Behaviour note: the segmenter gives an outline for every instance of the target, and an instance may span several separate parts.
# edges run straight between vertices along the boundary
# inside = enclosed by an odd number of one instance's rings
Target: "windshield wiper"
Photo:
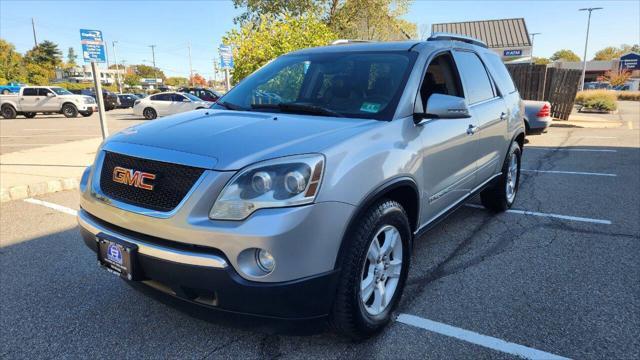
[[[228,101],[224,101],[215,103],[215,104],[222,106],[228,110],[245,111],[249,110],[243,107],[242,106],[227,102]]]
[[[321,115],[331,116],[336,117],[344,117],[340,113],[324,107],[310,104],[302,103],[280,103],[276,104],[253,104],[250,106],[254,109],[277,109],[281,111],[281,112],[302,113]]]

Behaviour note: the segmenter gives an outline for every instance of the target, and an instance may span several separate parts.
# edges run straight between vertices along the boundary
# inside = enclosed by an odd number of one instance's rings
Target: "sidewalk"
[[[101,142],[101,137],[92,139],[82,140],[36,148],[0,155],[0,201],[2,202],[30,197],[47,193],[77,188],[84,168],[92,163],[97,149]]]

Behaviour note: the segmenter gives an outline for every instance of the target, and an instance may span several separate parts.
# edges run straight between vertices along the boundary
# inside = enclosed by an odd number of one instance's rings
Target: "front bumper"
[[[79,210],[78,217],[82,236],[86,245],[95,252],[97,251],[96,234],[103,233],[134,243],[138,245],[137,267],[142,275],[142,283],[158,291],[187,302],[214,310],[264,317],[291,320],[306,320],[326,317],[332,305],[337,283],[338,270],[333,270],[311,277],[278,283],[264,283],[249,281],[243,278],[231,267],[223,254],[213,249],[186,248],[182,245],[136,233],[106,223],[94,217],[84,210]]]

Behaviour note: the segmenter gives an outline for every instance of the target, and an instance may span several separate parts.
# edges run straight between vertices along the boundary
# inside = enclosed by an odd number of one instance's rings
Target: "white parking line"
[[[505,341],[501,339],[484,335],[471,331],[430,320],[407,314],[400,314],[397,319],[398,322],[461,340],[502,352],[528,359],[568,359],[568,358],[521,345]]]
[[[617,137],[609,136],[571,136],[567,137],[563,136],[545,136],[545,139],[555,138],[568,139],[582,138],[587,139],[617,139]]]
[[[56,145],[61,143],[19,143],[17,144],[0,144],[0,147],[14,147],[33,146],[41,146]]]
[[[554,218],[566,220],[584,222],[610,225],[613,223],[608,220],[588,218],[582,217],[573,216],[556,214],[550,213],[544,213],[531,211],[510,209],[505,212],[515,214],[536,216]],[[473,208],[484,209],[483,205],[471,204],[465,204],[465,206]]]
[[[73,209],[67,207],[52,203],[32,198],[28,198],[23,200],[25,201],[25,202],[33,204],[39,205],[53,209],[73,216],[77,216],[77,211]]]
[[[604,149],[584,149],[574,148],[576,149],[570,148],[559,148],[533,147],[525,147],[526,150],[533,150],[554,151],[565,151],[586,152],[605,152],[616,153],[617,151],[618,150]]]
[[[565,171],[543,170],[542,170],[522,169],[520,171],[527,172],[545,173],[558,174],[580,175],[602,176],[612,177],[616,177],[617,175],[616,174],[604,173],[581,172]]]
[[[37,134],[33,135],[14,135],[0,136],[0,138],[27,138],[46,137],[95,137],[100,135],[98,134],[80,134],[76,135],[66,134]]]

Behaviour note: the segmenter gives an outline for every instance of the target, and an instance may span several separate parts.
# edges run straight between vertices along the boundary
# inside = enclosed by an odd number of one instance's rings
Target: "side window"
[[[446,54],[439,55],[433,59],[427,68],[420,91],[422,101],[425,107],[429,98],[433,94],[440,94],[463,97],[462,86],[461,87],[460,77],[450,54],[446,52]]]
[[[466,97],[469,104],[472,104],[493,98],[494,94],[493,86],[484,66],[479,57],[474,53],[466,51],[457,51],[455,56],[458,67],[462,73]]]
[[[24,88],[23,91],[22,95],[25,96],[37,96],[38,94],[38,90],[35,88]]]
[[[170,97],[172,97],[171,101],[176,102],[184,102],[182,101],[186,98],[182,95],[178,94],[174,94]]]
[[[46,88],[39,88],[38,91],[38,95],[41,96],[47,96],[48,93],[53,93],[52,91]]]
[[[151,100],[158,101],[172,101],[172,95],[170,94],[156,94],[151,97]]]
[[[487,67],[488,67],[491,73],[495,75],[494,79],[498,86],[500,90],[503,94],[508,94],[512,93],[516,91],[516,89],[510,74],[506,67],[497,54],[491,53],[483,56],[486,60]]]

